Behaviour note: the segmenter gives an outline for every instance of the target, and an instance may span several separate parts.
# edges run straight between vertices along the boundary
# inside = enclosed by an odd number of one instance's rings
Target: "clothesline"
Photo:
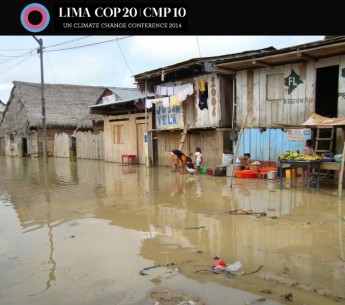
[[[162,102],[163,103],[163,107],[173,107],[179,105],[182,101],[186,100],[187,97],[194,94],[194,88],[193,84],[186,84],[184,85],[171,87],[157,86],[156,89],[156,94],[159,96],[163,96],[153,99],[146,99],[145,103],[145,107],[149,109],[154,104],[158,102]]]

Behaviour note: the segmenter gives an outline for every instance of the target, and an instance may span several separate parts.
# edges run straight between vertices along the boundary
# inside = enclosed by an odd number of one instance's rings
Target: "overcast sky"
[[[37,39],[42,37],[44,49],[44,82],[52,84],[67,84],[90,85],[116,87],[135,87],[132,75],[195,58],[228,54],[269,47],[282,48],[318,40],[324,39],[324,36],[42,36],[36,35]],[[0,100],[7,103],[14,81],[22,81],[40,83],[40,60],[37,52],[38,44],[32,36],[0,36]]]

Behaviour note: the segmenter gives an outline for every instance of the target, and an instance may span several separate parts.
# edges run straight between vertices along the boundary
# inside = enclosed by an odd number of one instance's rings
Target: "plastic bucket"
[[[267,179],[272,180],[276,179],[277,177],[277,171],[268,171],[267,174]]]
[[[286,180],[290,180],[292,176],[292,178],[293,180],[296,176],[296,171],[294,168],[293,170],[289,169],[285,169],[285,174]]]
[[[207,169],[209,168],[205,167],[201,167],[200,169],[200,173],[203,174],[207,174]]]
[[[241,166],[239,165],[235,165],[234,164],[226,166],[226,176],[231,177],[231,176],[235,176],[235,172],[241,170]]]

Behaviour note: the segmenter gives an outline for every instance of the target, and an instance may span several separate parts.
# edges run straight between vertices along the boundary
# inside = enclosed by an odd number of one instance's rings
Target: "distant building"
[[[28,154],[39,155],[43,154],[42,119],[42,107],[41,84],[13,81],[14,85],[0,124],[0,153],[4,155],[19,156],[24,156]],[[45,84],[44,89],[46,117],[46,135],[48,155],[53,155],[54,151],[54,135],[61,132],[71,135],[77,129],[81,131],[91,130],[97,133],[99,130],[103,130],[103,116],[90,114],[88,106],[93,105],[98,101],[106,89],[105,87],[58,84]]]
[[[126,154],[136,155],[137,162],[140,164],[146,164],[145,146],[149,139],[147,139],[147,130],[152,130],[152,112],[149,108],[145,110],[145,96],[151,97],[155,94],[150,92],[146,93],[137,88],[129,88],[109,87],[104,93],[99,101],[94,105],[89,107],[91,113],[104,115],[104,160],[110,162],[122,162],[121,155]]]
[[[5,105],[0,99],[0,122],[1,122],[2,117],[6,107],[6,103]]]

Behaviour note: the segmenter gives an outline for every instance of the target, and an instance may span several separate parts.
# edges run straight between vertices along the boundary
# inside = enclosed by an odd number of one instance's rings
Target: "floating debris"
[[[149,275],[146,273],[144,273],[144,271],[155,268],[160,267],[162,266],[160,265],[155,265],[153,266],[144,268],[139,272],[141,276],[142,275]]]
[[[206,226],[200,226],[196,227],[187,227],[184,229],[199,229],[206,228]]]
[[[264,216],[268,215],[265,213],[267,212],[253,212],[252,209],[233,209],[228,211],[229,214],[240,215],[250,215],[254,214]]]

